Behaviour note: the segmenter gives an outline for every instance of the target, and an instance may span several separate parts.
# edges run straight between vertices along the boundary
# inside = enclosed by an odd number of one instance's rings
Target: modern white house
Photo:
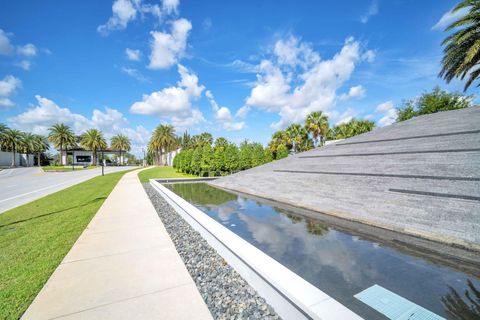
[[[93,165],[93,152],[89,150],[86,150],[82,148],[71,149],[67,150],[67,154],[63,153],[62,158],[62,163],[67,163],[67,156],[70,155],[73,157],[73,164],[80,166],[88,166]],[[101,150],[96,152],[97,165],[101,165],[102,153],[104,156],[109,155],[118,155],[118,164],[128,164],[128,159],[124,159],[126,151],[114,150],[110,149]]]

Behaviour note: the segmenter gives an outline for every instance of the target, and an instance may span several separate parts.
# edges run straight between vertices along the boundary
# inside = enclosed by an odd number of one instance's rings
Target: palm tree
[[[53,144],[56,149],[60,151],[61,164],[66,165],[63,160],[63,151],[65,151],[65,160],[66,158],[67,147],[72,147],[76,145],[75,141],[75,137],[73,132],[70,127],[62,123],[59,124],[56,124],[49,128],[50,132],[48,136],[48,140]]]
[[[8,130],[8,127],[2,123],[0,123],[0,150],[2,150],[4,146],[3,145],[3,141],[2,143],[3,139],[2,138],[4,133]]]
[[[49,146],[48,141],[46,137],[42,135],[34,135],[34,150],[37,154],[37,164],[39,168],[41,165],[41,154],[45,152],[49,149]]]
[[[163,153],[168,150],[172,148],[176,143],[175,128],[171,125],[158,125],[155,129],[149,142],[148,146],[148,150],[153,153],[154,153],[155,157],[155,161],[157,165],[163,165]]]
[[[305,137],[306,133],[305,129],[300,125],[296,123],[295,123],[293,124],[292,124],[285,130],[287,134],[289,141],[289,143],[293,146],[293,150],[295,154],[299,149],[299,147]]]
[[[27,168],[30,164],[29,163],[29,155],[34,153],[35,151],[35,136],[31,133],[27,133],[23,132],[21,140],[22,140],[21,146],[18,149],[26,155],[26,162]]]
[[[308,133],[312,134],[316,147],[323,145],[329,128],[328,117],[320,111],[316,111],[309,114],[306,119],[305,124],[305,128]]]
[[[464,87],[464,92],[480,75],[480,0],[464,0],[457,5],[452,11],[453,14],[464,8],[468,8],[469,12],[448,26],[444,31],[448,31],[459,28],[458,30],[446,37],[442,44],[444,46],[444,56],[442,60],[443,67],[439,74],[442,77],[449,83],[452,79],[457,78],[463,79],[468,75],[468,79]]]
[[[104,137],[102,132],[96,129],[90,129],[85,132],[81,137],[80,142],[81,146],[86,149],[92,151],[92,155],[93,159],[92,163],[96,166],[97,164],[97,151],[107,148],[107,143]]]
[[[126,151],[127,152],[131,150],[131,142],[130,140],[127,136],[119,134],[114,136],[111,139],[111,148],[119,150],[120,162],[121,166],[123,163],[122,151]]]
[[[2,146],[8,150],[12,152],[12,161],[11,166],[14,167],[16,166],[15,159],[16,157],[16,153],[22,145],[22,132],[18,130],[14,129],[7,129],[2,135]]]

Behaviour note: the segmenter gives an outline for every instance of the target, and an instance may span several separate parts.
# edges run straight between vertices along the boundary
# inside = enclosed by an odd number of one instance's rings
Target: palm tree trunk
[[[92,165],[95,166],[97,165],[96,154],[96,150],[92,150]]]
[[[14,147],[12,154],[12,162],[11,166],[14,167],[15,167],[15,159],[16,151]]]
[[[25,153],[26,157],[26,166],[29,167],[29,154],[27,153]]]
[[[41,154],[42,153],[38,152],[38,154],[37,163],[39,168],[41,165],[41,163],[40,158]]]

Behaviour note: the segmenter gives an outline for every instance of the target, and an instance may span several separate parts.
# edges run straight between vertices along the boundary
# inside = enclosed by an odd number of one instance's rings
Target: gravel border
[[[261,297],[257,293],[203,238],[200,234],[191,227],[158,193],[148,182],[143,185],[151,201],[171,238],[188,271],[195,282],[198,289],[209,309],[214,319],[280,319],[271,306]]]

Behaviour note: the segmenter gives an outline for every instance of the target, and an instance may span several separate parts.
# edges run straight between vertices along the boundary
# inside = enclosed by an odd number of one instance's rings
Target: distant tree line
[[[12,161],[11,166],[17,166],[15,159],[17,153],[37,155],[37,166],[41,165],[40,161],[41,155],[45,153],[50,147],[50,142],[60,153],[60,163],[66,166],[63,155],[70,149],[80,146],[86,149],[92,151],[93,165],[97,165],[96,152],[108,148],[107,142],[102,132],[96,129],[90,129],[86,131],[81,136],[76,137],[70,127],[62,123],[56,124],[49,128],[49,132],[48,136],[40,135],[9,128],[5,125],[0,123],[0,150],[5,151],[12,152]],[[131,150],[131,144],[130,140],[127,136],[119,134],[112,137],[110,145],[112,149],[118,150],[121,158],[123,154]],[[27,166],[29,166],[28,159],[27,155]]]
[[[216,176],[229,174],[261,165],[273,161],[273,153],[267,148],[265,149],[260,143],[250,142],[246,140],[241,143],[239,147],[235,144],[222,137],[218,138],[214,141],[211,133],[204,133],[197,135],[191,136],[186,133],[179,139],[183,150],[173,159],[173,165],[178,171],[203,176]]]
[[[397,109],[397,122],[404,121],[417,116],[452,110],[460,109],[470,107],[473,105],[473,96],[465,96],[458,92],[450,93],[437,87],[436,87],[430,92],[425,92],[418,98],[407,100],[403,103],[403,106]]]
[[[320,111],[316,111],[308,114],[303,125],[296,123],[292,124],[284,130],[277,131],[273,134],[268,146],[273,155],[274,159],[281,159],[285,157],[290,153],[294,153],[307,151],[316,147],[322,146],[326,140],[344,139],[373,130],[375,126],[375,122],[368,120],[362,120],[352,119],[346,123],[342,123],[332,127],[330,127],[327,115]]]

